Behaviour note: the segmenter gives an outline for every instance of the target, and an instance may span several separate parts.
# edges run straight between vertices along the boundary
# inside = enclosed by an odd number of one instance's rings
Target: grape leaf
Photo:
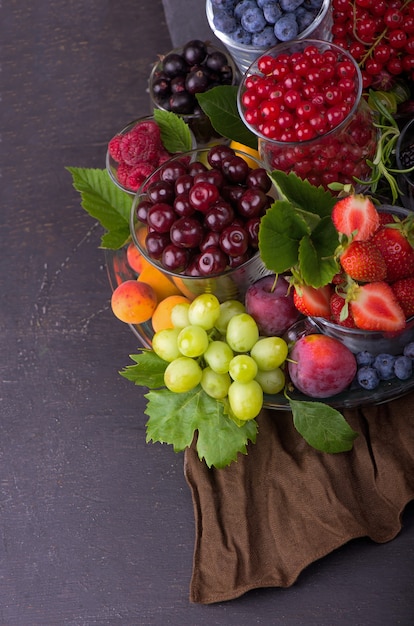
[[[259,231],[259,247],[262,260],[268,269],[276,273],[281,273],[286,271],[297,264],[298,258],[300,241],[304,236],[309,234],[309,229],[307,224],[303,217],[293,211],[290,203],[282,200],[278,200],[269,208],[261,220]]]
[[[87,168],[66,167],[72,176],[74,188],[81,194],[81,205],[90,216],[96,219],[107,232],[101,238],[101,248],[116,249],[123,247],[130,237],[129,221],[132,201],[130,196],[113,184],[106,170]]]
[[[162,142],[166,150],[172,154],[176,153],[185,152],[191,150],[193,146],[191,133],[189,127],[181,117],[171,112],[158,109],[153,110],[154,119],[160,128]]]
[[[279,170],[274,170],[270,175],[274,183],[282,194],[294,207],[299,208],[305,211],[317,214],[321,217],[330,216],[334,205],[337,200],[331,193],[325,190],[321,186],[317,187],[313,186],[309,181],[301,179],[293,172],[287,174]]]
[[[289,398],[289,402],[292,412],[294,425],[297,430],[309,445],[320,451],[330,453],[337,453],[351,450],[353,446],[353,442],[358,435],[349,425],[341,414],[335,409],[323,403],[314,401],[296,401]]]
[[[219,134],[227,138],[248,146],[256,151],[258,146],[257,136],[248,129],[241,119],[237,105],[237,96],[238,86],[221,85],[213,88],[203,93],[196,94],[196,97],[204,113],[208,116],[213,127]]]
[[[162,359],[150,349],[143,349],[140,353],[129,356],[136,364],[127,366],[120,372],[122,376],[140,386],[145,386],[149,388],[159,388],[164,386],[164,373],[168,363]]]
[[[206,394],[198,385],[194,390],[184,393],[174,393],[166,389],[151,391],[145,396],[148,401],[145,412],[149,417],[147,424],[147,442],[151,441],[171,444],[176,452],[181,451],[190,446],[196,436],[196,448],[200,460],[204,459],[208,467],[222,468],[237,460],[238,453],[247,454],[247,445],[249,441],[255,443],[257,431],[257,424],[254,419],[246,422],[240,427],[227,417],[224,412],[224,405]]]

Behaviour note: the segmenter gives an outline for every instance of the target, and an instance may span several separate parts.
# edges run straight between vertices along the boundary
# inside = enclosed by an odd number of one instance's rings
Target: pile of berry
[[[363,102],[351,116],[350,123],[341,131],[324,139],[325,135],[342,124],[354,109],[358,91],[357,67],[351,57],[340,48],[329,45],[304,44],[300,51],[282,51],[274,55],[267,52],[259,57],[254,70],[244,78],[239,101],[239,109],[245,123],[260,137],[271,142],[261,141],[260,149],[262,157],[271,169],[277,169],[287,172],[293,171],[302,178],[306,178],[315,186],[321,184],[326,187],[331,182],[338,181],[343,183],[352,182],[354,176],[362,179],[370,172],[366,160],[374,155],[376,144],[376,132],[372,123],[372,113]]]
[[[396,378],[403,381],[408,380],[413,374],[414,348],[414,342],[410,342],[404,347],[403,354],[395,356],[387,353],[381,353],[375,356],[367,351],[362,351],[356,355],[356,359],[358,367],[356,379],[360,387],[369,390],[373,390],[377,388],[381,381],[388,381]]]
[[[414,3],[410,0],[333,0],[333,25],[332,29],[333,41],[350,52],[360,66],[365,89],[370,86],[376,89],[389,90],[394,86],[396,77],[405,76],[413,81],[414,75]]]
[[[223,85],[231,85],[234,80],[233,70],[227,55],[222,51],[212,47],[200,40],[191,40],[185,44],[182,49],[171,52],[165,56],[156,64],[152,73],[149,86],[151,95],[155,103],[163,109],[182,115],[193,115],[204,116],[203,112],[194,94],[203,93],[216,86]]]
[[[252,169],[245,159],[228,146],[218,144],[209,149],[206,157],[209,167],[201,160],[189,162],[179,157],[161,169],[156,180],[148,182],[145,192],[136,208],[137,218],[146,232],[145,249],[150,258],[157,261],[167,270],[193,276],[208,276],[221,273],[228,268],[237,267],[252,257],[258,247],[258,231],[261,218],[273,200],[268,194],[271,188],[271,181],[265,169],[260,167]]]
[[[154,120],[146,119],[130,125],[126,131],[119,133],[112,138],[108,145],[108,155],[115,165],[109,169],[120,184],[129,191],[136,191],[150,174],[160,165],[172,156],[164,147],[161,140],[160,128]]]
[[[213,22],[216,29],[225,34],[237,44],[248,45],[259,48],[269,48],[281,42],[293,40],[311,25],[319,13],[324,1],[322,0],[211,0],[213,15]]]

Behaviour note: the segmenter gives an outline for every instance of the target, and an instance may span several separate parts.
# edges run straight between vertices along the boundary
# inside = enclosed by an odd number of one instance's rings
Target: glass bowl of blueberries
[[[130,217],[130,229],[133,242],[144,258],[161,271],[178,287],[183,294],[191,299],[201,293],[214,293],[220,301],[232,299],[242,300],[249,285],[268,273],[258,253],[258,231],[261,218],[274,199],[276,192],[267,171],[259,160],[225,144],[217,144],[209,148],[200,148],[173,157],[149,176],[134,197]]]
[[[196,39],[187,42],[184,46],[176,48],[161,56],[153,66],[148,83],[151,102],[153,108],[170,111],[182,117],[194,134],[198,146],[205,146],[212,142],[225,141],[215,130],[211,124],[209,117],[204,113],[197,100],[196,94],[205,92],[217,86],[230,85],[237,85],[240,79],[238,70],[230,54],[207,42]]]
[[[206,0],[206,13],[209,24],[216,37],[225,45],[235,61],[241,73],[244,74],[255,59],[266,50],[280,43],[295,39],[314,38],[328,41],[332,39],[332,12],[330,0],[281,0],[277,1],[267,0]]]

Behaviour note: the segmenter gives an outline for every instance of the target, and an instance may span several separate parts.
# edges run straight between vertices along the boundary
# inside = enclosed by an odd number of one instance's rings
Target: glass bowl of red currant
[[[259,160],[225,144],[217,144],[209,148],[201,148],[173,157],[148,177],[135,196],[131,207],[130,228],[132,239],[139,252],[154,266],[161,270],[185,295],[191,298],[201,293],[214,293],[220,301],[243,298],[248,286],[267,273],[258,251],[258,232],[261,218],[276,196],[276,191],[267,171]]]
[[[206,14],[209,25],[216,37],[223,43],[234,59],[241,73],[244,74],[254,60],[268,49],[283,41],[313,37],[323,40],[332,40],[332,9],[330,0],[309,0],[305,3],[295,0],[282,0],[282,2],[241,2],[230,0],[206,0]]]
[[[200,147],[222,139],[212,126],[209,118],[204,112],[198,102],[196,94],[203,93],[216,86],[229,85],[237,85],[240,79],[238,70],[232,58],[227,52],[201,40],[195,39],[188,42],[184,45],[160,56],[159,60],[154,64],[149,79],[149,91],[152,108],[170,111],[180,116],[190,127]]]
[[[347,51],[330,42],[308,39],[279,44],[258,57],[250,67],[243,78],[238,90],[238,105],[240,116],[248,128],[258,137],[259,151],[262,160],[270,170],[277,169],[288,173],[294,171],[300,178],[309,180],[313,185],[326,187],[331,183],[354,184],[354,177],[364,180],[369,179],[370,169],[366,161],[374,156],[377,143],[377,130],[374,124],[374,114],[362,95],[362,78],[357,63]]]

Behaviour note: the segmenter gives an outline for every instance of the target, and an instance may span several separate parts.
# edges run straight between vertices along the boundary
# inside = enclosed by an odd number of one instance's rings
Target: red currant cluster
[[[363,78],[363,88],[371,87],[375,89],[388,90],[394,86],[396,77],[401,76],[414,80],[414,4],[413,0],[333,0],[333,25],[332,30],[333,42],[349,51],[360,67]]]
[[[300,178],[306,178],[313,184],[326,186],[332,182],[351,183],[354,177],[365,178],[370,172],[365,160],[375,154],[376,134],[372,121],[372,114],[363,102],[359,104],[359,79],[356,64],[350,55],[337,46],[326,43],[320,46],[313,44],[304,44],[302,49],[287,49],[275,55],[267,53],[258,58],[254,72],[245,77],[240,93],[239,106],[241,114],[247,126],[258,135],[260,156],[269,168],[295,172]]]

